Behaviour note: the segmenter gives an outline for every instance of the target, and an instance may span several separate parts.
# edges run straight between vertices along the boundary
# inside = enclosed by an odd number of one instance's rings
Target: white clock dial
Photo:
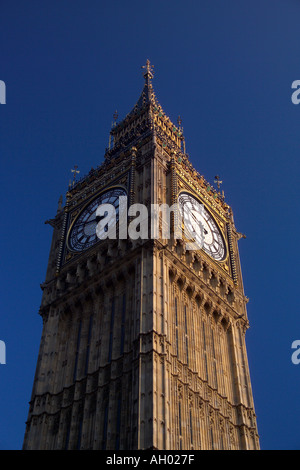
[[[226,256],[226,250],[224,240],[220,230],[215,220],[205,207],[198,200],[188,193],[181,193],[178,198],[178,202],[182,218],[183,217],[185,234],[189,239],[193,238],[195,242],[195,245],[202,249],[214,259],[221,262]]]
[[[126,196],[126,191],[122,188],[112,188],[102,193],[91,201],[81,212],[71,227],[68,238],[68,246],[72,251],[79,252],[83,251],[89,248],[99,241],[99,234],[96,233],[96,227],[99,221],[96,215],[96,211],[100,204],[110,204],[114,206],[116,211],[116,222],[118,221],[119,213],[119,196]]]

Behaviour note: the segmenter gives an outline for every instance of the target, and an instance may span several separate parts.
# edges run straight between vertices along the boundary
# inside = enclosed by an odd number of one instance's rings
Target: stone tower
[[[239,234],[235,227],[232,212],[219,189],[214,189],[192,165],[185,151],[184,139],[180,123],[175,126],[165,114],[154,93],[152,83],[152,67],[148,60],[144,70],[145,83],[140,97],[131,112],[112,127],[110,147],[106,150],[103,163],[69,187],[64,206],[60,199],[57,215],[47,222],[53,227],[53,236],[40,309],[43,328],[24,441],[23,449],[164,449],[168,450],[211,449],[259,449],[259,444],[245,342],[248,323],[238,248]],[[147,236],[137,237],[120,236],[100,240],[96,233],[98,207],[105,202],[114,206],[120,227],[120,197],[127,198],[128,210],[127,224],[135,224],[136,231],[147,223]],[[188,214],[181,238],[175,237],[175,230],[183,222],[175,211],[170,213],[169,223],[160,212],[153,237],[151,205],[176,205]],[[197,239],[196,224],[202,227],[202,244],[189,247],[190,233]],[[132,209],[137,202],[149,209],[145,218]]]

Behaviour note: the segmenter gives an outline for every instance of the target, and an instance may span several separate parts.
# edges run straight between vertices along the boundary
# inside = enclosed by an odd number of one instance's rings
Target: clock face
[[[96,227],[100,219],[96,215],[96,211],[99,205],[104,204],[110,204],[114,206],[116,211],[116,222],[118,221],[119,215],[119,197],[127,195],[125,190],[121,188],[112,188],[102,193],[90,202],[81,212],[71,227],[68,238],[68,245],[71,250],[77,252],[83,251],[89,248],[99,241],[99,234],[96,233]],[[106,219],[107,223],[105,227],[110,226],[110,220]]]
[[[178,198],[179,207],[184,224],[184,230],[187,238],[194,240],[194,249],[202,249],[210,256],[217,261],[221,261],[225,258],[226,250],[223,237],[217,224],[211,215],[200,202],[188,193],[181,193]]]

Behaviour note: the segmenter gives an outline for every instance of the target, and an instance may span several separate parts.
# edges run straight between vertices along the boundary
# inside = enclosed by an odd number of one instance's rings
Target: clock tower
[[[23,449],[99,449],[108,450],[161,449],[165,450],[216,449],[259,449],[259,444],[245,341],[248,322],[238,248],[239,234],[235,227],[232,210],[219,190],[214,188],[192,165],[185,151],[184,138],[180,122],[175,126],[163,110],[156,97],[152,86],[153,70],[148,60],[143,72],[145,81],[141,95],[130,113],[112,127],[110,144],[105,153],[103,163],[70,186],[64,203],[60,200],[56,216],[46,222],[54,228],[40,311],[43,327],[24,441]],[[153,208],[179,208],[169,211],[167,219],[160,210],[153,215]],[[108,226],[113,226],[118,236],[108,237]],[[97,210],[104,205],[108,208],[101,216]],[[110,214],[110,209],[115,223],[110,225]]]

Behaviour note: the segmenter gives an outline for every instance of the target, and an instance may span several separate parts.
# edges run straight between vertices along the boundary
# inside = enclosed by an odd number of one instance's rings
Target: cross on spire
[[[149,58],[148,60],[147,58],[146,65],[142,66],[143,69],[145,69],[144,76],[144,77],[147,82],[150,78],[150,80],[153,78],[154,74],[153,70],[154,66],[150,64]]]

